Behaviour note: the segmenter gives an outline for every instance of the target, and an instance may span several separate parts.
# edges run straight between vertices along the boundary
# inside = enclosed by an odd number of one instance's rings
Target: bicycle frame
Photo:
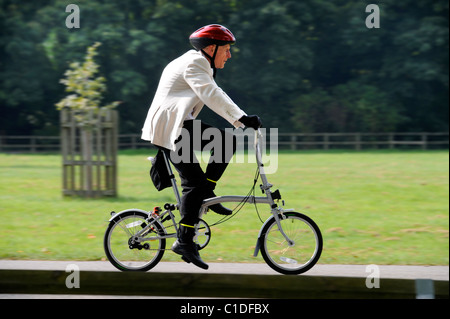
[[[258,128],[255,132],[254,148],[255,146],[256,159],[259,170],[262,183],[260,187],[265,196],[241,196],[231,195],[219,196],[207,199],[204,200],[199,212],[199,218],[206,214],[209,206],[220,203],[240,203],[244,202],[252,204],[268,204],[271,208],[271,212],[272,216],[268,218],[261,228],[273,217],[275,220],[281,233],[290,246],[294,243],[285,233],[281,225],[280,220],[285,218],[283,214],[285,212],[294,211],[291,209],[286,209],[279,207],[275,202],[275,200],[280,200],[281,196],[278,190],[274,192],[270,191],[273,185],[269,183],[265,173],[262,158],[261,144],[262,134]],[[175,208],[165,207],[166,211],[157,216],[153,216],[153,221],[139,232],[135,236],[138,242],[152,240],[156,238],[150,237],[138,240],[138,237],[151,227],[153,223],[158,222],[162,223],[166,220],[171,219],[176,233],[170,234],[159,235],[160,238],[176,238],[178,229],[177,225],[175,221],[175,217],[172,212]],[[181,203],[181,199],[174,175],[169,161],[164,152],[163,155],[169,173],[169,176],[173,176],[171,180],[172,187],[177,201],[176,207],[179,209]],[[260,233],[258,239],[254,255],[256,257],[260,247],[259,243]],[[169,217],[164,218],[168,213]]]

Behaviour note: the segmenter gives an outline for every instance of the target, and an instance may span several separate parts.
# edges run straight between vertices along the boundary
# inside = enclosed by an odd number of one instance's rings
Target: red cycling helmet
[[[210,45],[215,45],[222,46],[228,44],[233,44],[237,41],[234,36],[230,30],[225,27],[221,25],[216,24],[212,24],[200,28],[190,35],[189,39],[192,46],[198,50],[201,50],[206,47]]]
[[[216,69],[214,61],[219,47],[228,44],[233,44],[237,41],[234,36],[230,30],[225,27],[221,25],[216,24],[212,24],[200,28],[190,35],[189,39],[191,44],[194,48],[203,52],[210,60],[210,64],[214,71],[214,78],[216,75]],[[202,49],[210,45],[217,45],[214,53],[212,57]]]

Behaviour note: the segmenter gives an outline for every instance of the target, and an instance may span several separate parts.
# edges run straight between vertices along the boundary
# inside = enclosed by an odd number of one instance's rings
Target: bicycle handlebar
[[[255,148],[257,144],[258,144],[259,140],[262,136],[262,133],[259,127],[256,131],[255,129],[255,138],[254,142]]]
[[[262,133],[259,127],[256,131],[255,129],[255,137],[254,144],[256,156],[258,166],[261,166],[262,164],[262,157],[260,145],[260,140],[262,137]]]

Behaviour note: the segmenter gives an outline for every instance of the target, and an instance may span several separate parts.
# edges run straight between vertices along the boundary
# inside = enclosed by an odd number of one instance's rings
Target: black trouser
[[[216,128],[197,120],[189,120],[184,122],[183,127],[184,131],[176,141],[176,151],[171,151],[161,147],[180,175],[182,190],[180,213],[182,218],[179,224],[195,225],[199,220],[199,211],[206,194],[212,190],[215,184],[222,176],[229,162],[233,156],[236,150],[236,137],[232,134]],[[194,153],[194,150],[198,151],[211,150],[211,155],[205,173],[202,169]]]

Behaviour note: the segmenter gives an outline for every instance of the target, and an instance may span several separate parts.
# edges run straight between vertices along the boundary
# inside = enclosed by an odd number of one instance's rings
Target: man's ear
[[[214,44],[210,45],[204,48],[203,50],[208,54],[211,56],[215,53],[214,52],[216,46],[217,45]]]

